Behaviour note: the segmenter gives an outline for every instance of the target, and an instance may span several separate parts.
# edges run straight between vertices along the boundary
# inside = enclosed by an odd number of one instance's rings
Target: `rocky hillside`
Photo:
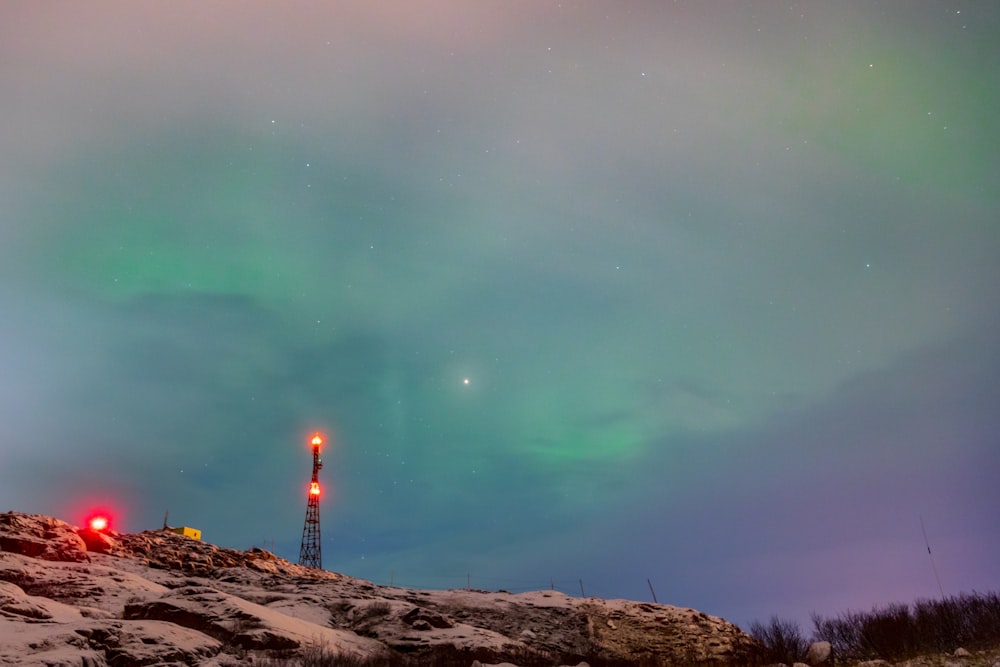
[[[0,664],[119,666],[159,664],[219,665],[279,664],[318,648],[371,664],[470,664],[472,660],[544,665],[588,661],[593,665],[637,663],[691,664],[744,662],[754,642],[731,623],[690,609],[618,600],[575,598],[549,591],[517,594],[467,590],[429,591],[380,586],[335,573],[304,568],[259,549],[244,551],[224,549],[162,530],[137,534],[97,533],[45,516],[9,512],[0,514]]]

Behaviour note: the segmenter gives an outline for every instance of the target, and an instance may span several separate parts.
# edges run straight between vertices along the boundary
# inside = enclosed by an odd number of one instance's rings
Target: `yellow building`
[[[173,533],[197,540],[201,540],[201,532],[199,529],[183,526],[179,527],[173,528],[167,528]]]

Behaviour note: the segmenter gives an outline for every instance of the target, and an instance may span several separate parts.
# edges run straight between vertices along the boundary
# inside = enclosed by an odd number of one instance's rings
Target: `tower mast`
[[[318,473],[322,466],[322,461],[320,457],[320,448],[323,443],[323,437],[317,432],[310,441],[313,455],[313,464],[311,482],[309,488],[307,505],[300,552],[299,565],[320,569],[322,568],[319,498],[321,491],[318,479]]]

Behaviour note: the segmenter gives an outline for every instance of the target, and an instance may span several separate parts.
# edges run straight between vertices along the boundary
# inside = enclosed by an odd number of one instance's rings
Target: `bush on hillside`
[[[767,663],[779,663],[792,664],[796,662],[802,662],[808,649],[808,643],[802,635],[799,625],[795,622],[781,619],[775,615],[766,624],[755,620],[750,625],[749,634],[760,642],[763,646],[763,661]]]
[[[882,659],[892,661],[930,652],[950,652],[959,647],[970,649],[995,647],[1000,637],[1000,593],[973,593],[936,600],[919,600],[912,605],[892,604],[875,608],[869,612],[849,611],[832,618],[824,618],[816,614],[812,615],[814,641],[830,641],[835,656],[839,659],[852,660]]]

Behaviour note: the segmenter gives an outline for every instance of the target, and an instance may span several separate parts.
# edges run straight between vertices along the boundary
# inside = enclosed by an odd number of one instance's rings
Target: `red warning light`
[[[311,443],[313,447],[319,447],[324,442],[322,437],[318,432],[311,438]]]
[[[87,524],[90,530],[97,532],[103,532],[108,530],[110,525],[109,518],[105,515],[100,514],[92,516],[88,521]]]
[[[310,484],[310,489],[309,491],[310,495],[318,496],[321,492],[320,490],[320,486],[317,481]]]

